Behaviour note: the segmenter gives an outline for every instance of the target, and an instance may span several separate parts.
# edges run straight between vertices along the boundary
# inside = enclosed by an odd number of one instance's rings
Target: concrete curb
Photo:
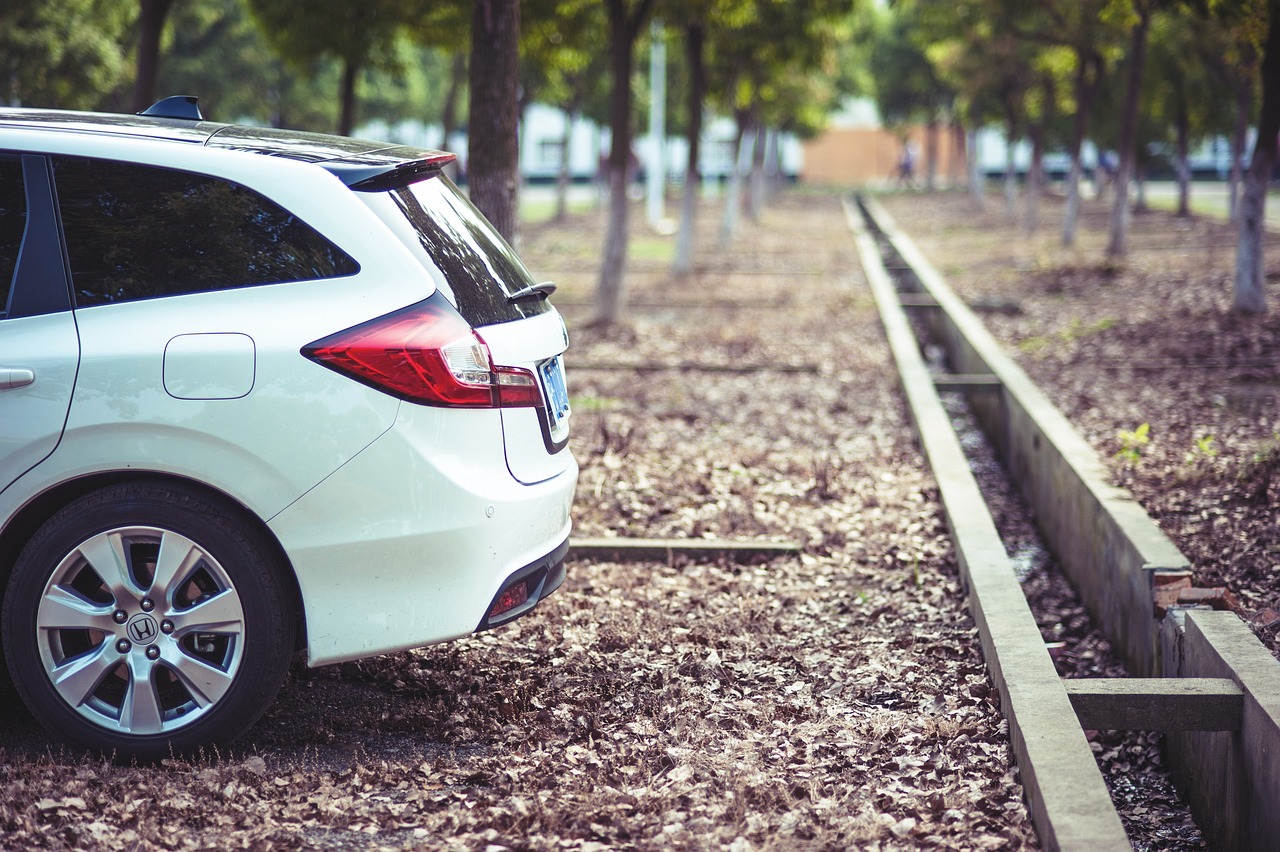
[[[917,434],[937,480],[963,575],[970,594],[970,608],[979,629],[985,659],[1010,724],[1010,735],[1033,822],[1044,848],[1087,851],[1131,849],[1087,739],[1077,724],[1062,725],[1074,712],[1066,691],[1056,672],[994,524],[934,385],[874,241],[848,206],[846,211],[915,422]]]
[[[1167,731],[1166,752],[1200,826],[1214,847],[1235,850],[1275,850],[1280,833],[1280,665],[1234,613],[1169,606],[1162,622],[1153,615],[1166,590],[1187,585],[1192,573],[1187,559],[1127,491],[1111,486],[1102,460],[994,340],[981,323],[880,207],[867,201],[866,208],[896,252],[913,271],[923,293],[914,298],[956,372],[995,377],[1001,390],[969,392],[969,404],[1035,513],[1041,532],[1102,630],[1122,652],[1130,671],[1142,677],[1211,679],[1215,682],[1154,687],[1152,681],[1128,680],[1103,686],[1071,686],[1073,703],[1094,725]],[[1170,701],[1165,719],[1141,705]]]

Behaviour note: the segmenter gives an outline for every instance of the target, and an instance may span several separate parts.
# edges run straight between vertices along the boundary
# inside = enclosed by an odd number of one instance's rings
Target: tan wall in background
[[[804,164],[801,177],[805,182],[855,186],[895,182],[902,153],[902,145],[897,135],[887,130],[872,128],[829,129],[819,136],[806,142],[803,149]],[[936,174],[939,185],[964,179],[964,153],[950,127],[940,127],[937,131],[938,164]],[[911,129],[909,136],[915,146],[917,154],[915,177],[917,184],[923,184],[928,166],[925,127]]]

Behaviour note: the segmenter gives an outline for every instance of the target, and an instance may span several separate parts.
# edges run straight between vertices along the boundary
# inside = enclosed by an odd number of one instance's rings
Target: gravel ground
[[[575,563],[565,587],[530,616],[509,627],[435,648],[293,675],[273,710],[231,752],[148,767],[120,767],[70,752],[47,738],[11,698],[0,709],[0,831],[7,848],[176,849],[210,848],[686,849],[1036,849],[993,690],[982,665],[929,477],[911,439],[871,300],[862,282],[837,198],[793,192],[687,281],[671,281],[660,258],[671,244],[637,230],[629,281],[633,304],[623,327],[604,332],[586,328],[602,229],[594,214],[528,230],[522,250],[537,276],[556,280],[573,339],[569,377],[575,412],[574,450],[582,465],[577,534],[796,540],[802,555],[749,566],[713,560],[642,564]],[[703,246],[712,244],[713,207],[704,212]]]

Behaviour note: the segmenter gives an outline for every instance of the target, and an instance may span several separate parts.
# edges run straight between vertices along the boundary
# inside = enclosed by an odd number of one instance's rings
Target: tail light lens
[[[488,346],[438,291],[429,299],[322,338],[302,348],[303,356],[372,387],[405,400],[426,405],[457,408],[540,407],[543,401],[534,374],[521,368],[493,365]]]

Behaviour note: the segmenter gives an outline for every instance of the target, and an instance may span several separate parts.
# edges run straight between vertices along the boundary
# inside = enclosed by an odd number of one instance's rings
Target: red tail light
[[[468,408],[535,407],[543,404],[534,374],[520,368],[493,365],[487,345],[439,292],[426,300],[331,335],[303,347],[302,354],[320,364],[398,398],[427,405]]]

